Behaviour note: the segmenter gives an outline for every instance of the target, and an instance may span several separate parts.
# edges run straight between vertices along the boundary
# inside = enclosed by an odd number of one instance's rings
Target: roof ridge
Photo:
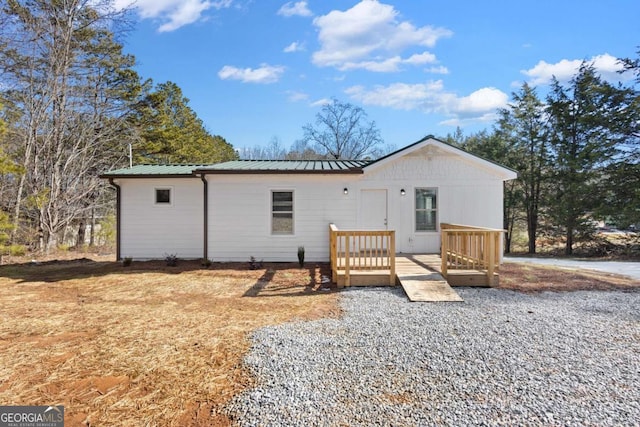
[[[368,162],[371,160],[347,159],[240,159],[236,160],[231,160],[227,162],[237,161],[250,162]],[[221,163],[226,163],[225,161]]]

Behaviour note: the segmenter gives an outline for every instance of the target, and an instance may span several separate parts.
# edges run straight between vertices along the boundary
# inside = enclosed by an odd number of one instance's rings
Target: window
[[[416,213],[416,231],[437,231],[437,206],[436,202],[437,196],[437,190],[434,188],[417,188],[415,191],[416,197],[415,201]]]
[[[272,206],[271,210],[272,214],[272,234],[282,235],[293,234],[293,191],[272,191]]]
[[[156,188],[155,191],[155,204],[162,205],[170,205],[171,203],[171,189],[169,188]]]

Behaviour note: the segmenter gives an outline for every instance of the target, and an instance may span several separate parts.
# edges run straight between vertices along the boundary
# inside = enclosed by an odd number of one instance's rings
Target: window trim
[[[173,204],[174,189],[173,186],[162,186],[160,187],[154,187],[153,196],[154,207],[155,206],[172,206]],[[158,191],[160,191],[161,190],[168,190],[169,192],[169,202],[159,202],[158,199]]]
[[[439,225],[438,221],[439,215],[439,200],[439,194],[438,187],[415,187],[414,192],[414,231],[417,233],[437,233],[439,230]],[[435,192],[436,207],[431,209],[418,209],[417,202],[417,196],[419,190],[431,190]],[[433,229],[425,230],[418,230],[418,211],[423,212],[435,212],[435,221]]]
[[[269,200],[270,230],[270,235],[275,236],[286,237],[295,235],[295,191],[291,189],[271,189],[269,195]],[[274,213],[288,213],[291,212],[291,232],[274,232]],[[291,211],[274,211],[274,207],[273,202],[274,193],[291,193]]]

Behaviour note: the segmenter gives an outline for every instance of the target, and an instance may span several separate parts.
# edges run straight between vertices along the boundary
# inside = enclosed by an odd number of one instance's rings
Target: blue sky
[[[430,134],[443,137],[459,126],[468,134],[492,126],[497,108],[506,106],[511,94],[525,81],[537,87],[543,97],[552,76],[567,82],[582,60],[591,60],[607,79],[619,81],[617,57],[635,57],[640,43],[640,2],[636,0],[593,1],[589,0],[540,0],[533,2],[486,0],[482,1],[420,0],[314,0],[289,2],[272,0],[139,0],[131,6],[136,26],[124,41],[126,51],[136,56],[140,74],[157,82],[173,81],[179,85],[210,133],[220,135],[237,148],[267,145],[275,136],[286,148],[302,136],[302,125],[312,122],[324,103],[332,97],[364,108],[370,119],[375,121],[386,143],[399,148]],[[115,0],[118,8],[130,4],[132,0]]]

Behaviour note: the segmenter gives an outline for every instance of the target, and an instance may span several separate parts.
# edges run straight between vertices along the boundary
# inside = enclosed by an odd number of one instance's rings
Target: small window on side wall
[[[156,188],[155,191],[155,204],[158,205],[170,205],[172,201],[171,200],[171,188]]]
[[[271,211],[272,216],[271,229],[272,234],[277,235],[290,235],[294,234],[293,203],[293,191],[272,191],[271,198],[272,198]]]
[[[415,217],[416,231],[437,231],[437,189],[433,188],[416,188],[415,193]]]

